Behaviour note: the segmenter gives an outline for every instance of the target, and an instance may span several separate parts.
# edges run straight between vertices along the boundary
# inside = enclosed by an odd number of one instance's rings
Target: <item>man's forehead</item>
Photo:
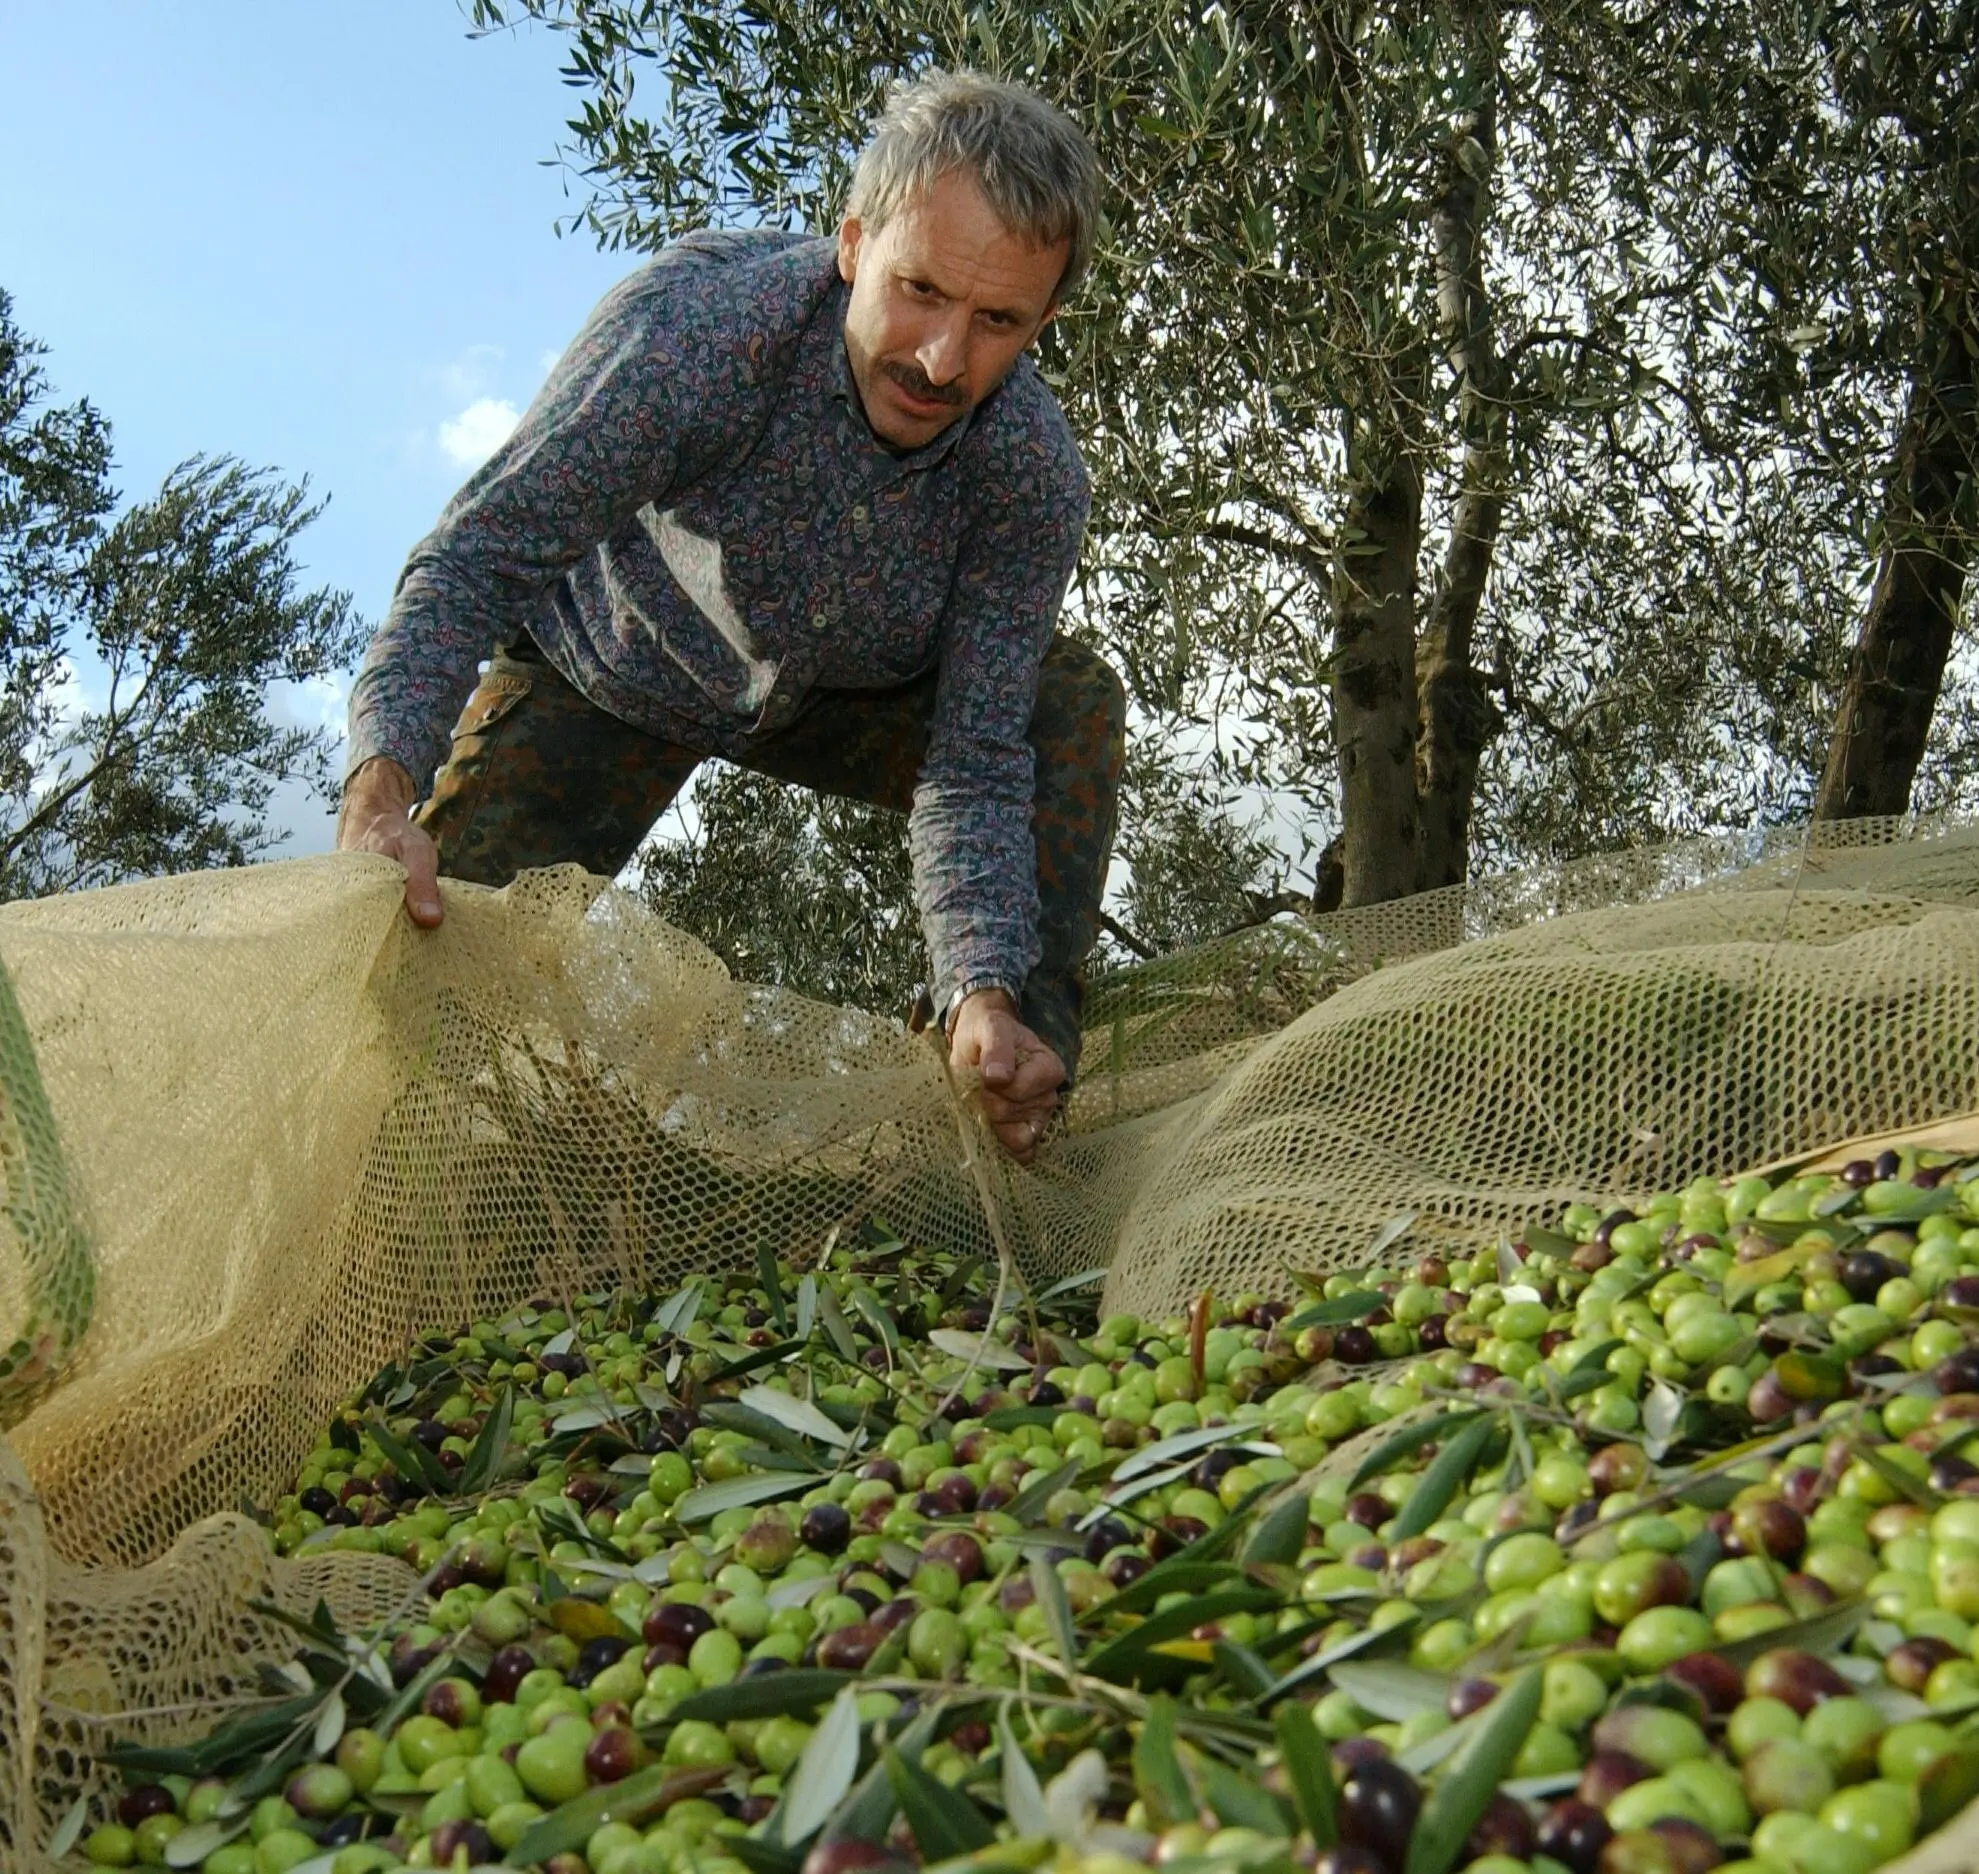
[[[922,273],[946,292],[997,301],[1016,314],[1034,314],[1055,285],[1063,265],[1066,243],[1041,246],[1004,224],[971,180],[944,177],[917,199],[904,202],[885,228],[889,264],[896,274]]]

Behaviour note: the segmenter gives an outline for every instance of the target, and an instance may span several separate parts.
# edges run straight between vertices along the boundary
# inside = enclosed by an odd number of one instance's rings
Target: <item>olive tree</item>
[[[335,737],[326,729],[282,723],[269,710],[268,685],[330,675],[354,660],[364,635],[345,594],[301,589],[293,542],[317,511],[304,490],[225,458],[193,457],[172,472],[155,495],[117,511],[108,424],[88,402],[54,403],[38,346],[15,327],[10,297],[0,291],[0,898],[10,899],[159,873],[243,862],[271,850],[282,836],[266,819],[277,786],[300,781],[329,801]]]

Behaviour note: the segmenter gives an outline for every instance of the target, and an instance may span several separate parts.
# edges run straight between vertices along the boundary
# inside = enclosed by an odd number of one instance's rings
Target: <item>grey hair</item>
[[[924,195],[942,175],[959,168],[970,174],[1001,221],[1012,233],[1041,247],[1068,242],[1067,260],[1054,295],[1054,304],[1071,292],[1090,266],[1098,221],[1099,172],[1097,160],[1083,132],[1066,114],[1030,89],[970,71],[947,72],[933,67],[895,88],[856,166],[846,211],[875,233],[905,204]]]

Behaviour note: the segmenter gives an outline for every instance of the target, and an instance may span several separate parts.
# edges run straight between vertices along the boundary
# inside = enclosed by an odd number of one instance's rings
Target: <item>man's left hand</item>
[[[1053,1114],[1067,1073],[1059,1056],[1019,1019],[1013,999],[1003,990],[984,990],[967,997],[956,1012],[949,1031],[950,1062],[958,1068],[975,1068],[980,1074],[982,1103],[990,1125],[1005,1150],[1021,1164],[1030,1164]]]

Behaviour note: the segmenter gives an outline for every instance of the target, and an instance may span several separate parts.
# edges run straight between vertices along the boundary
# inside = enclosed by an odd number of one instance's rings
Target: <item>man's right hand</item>
[[[438,927],[443,917],[437,882],[437,849],[431,837],[409,818],[417,791],[409,773],[388,757],[375,757],[361,764],[346,780],[337,832],[337,849],[378,852],[399,861],[406,868],[405,906],[414,923],[426,928]]]

